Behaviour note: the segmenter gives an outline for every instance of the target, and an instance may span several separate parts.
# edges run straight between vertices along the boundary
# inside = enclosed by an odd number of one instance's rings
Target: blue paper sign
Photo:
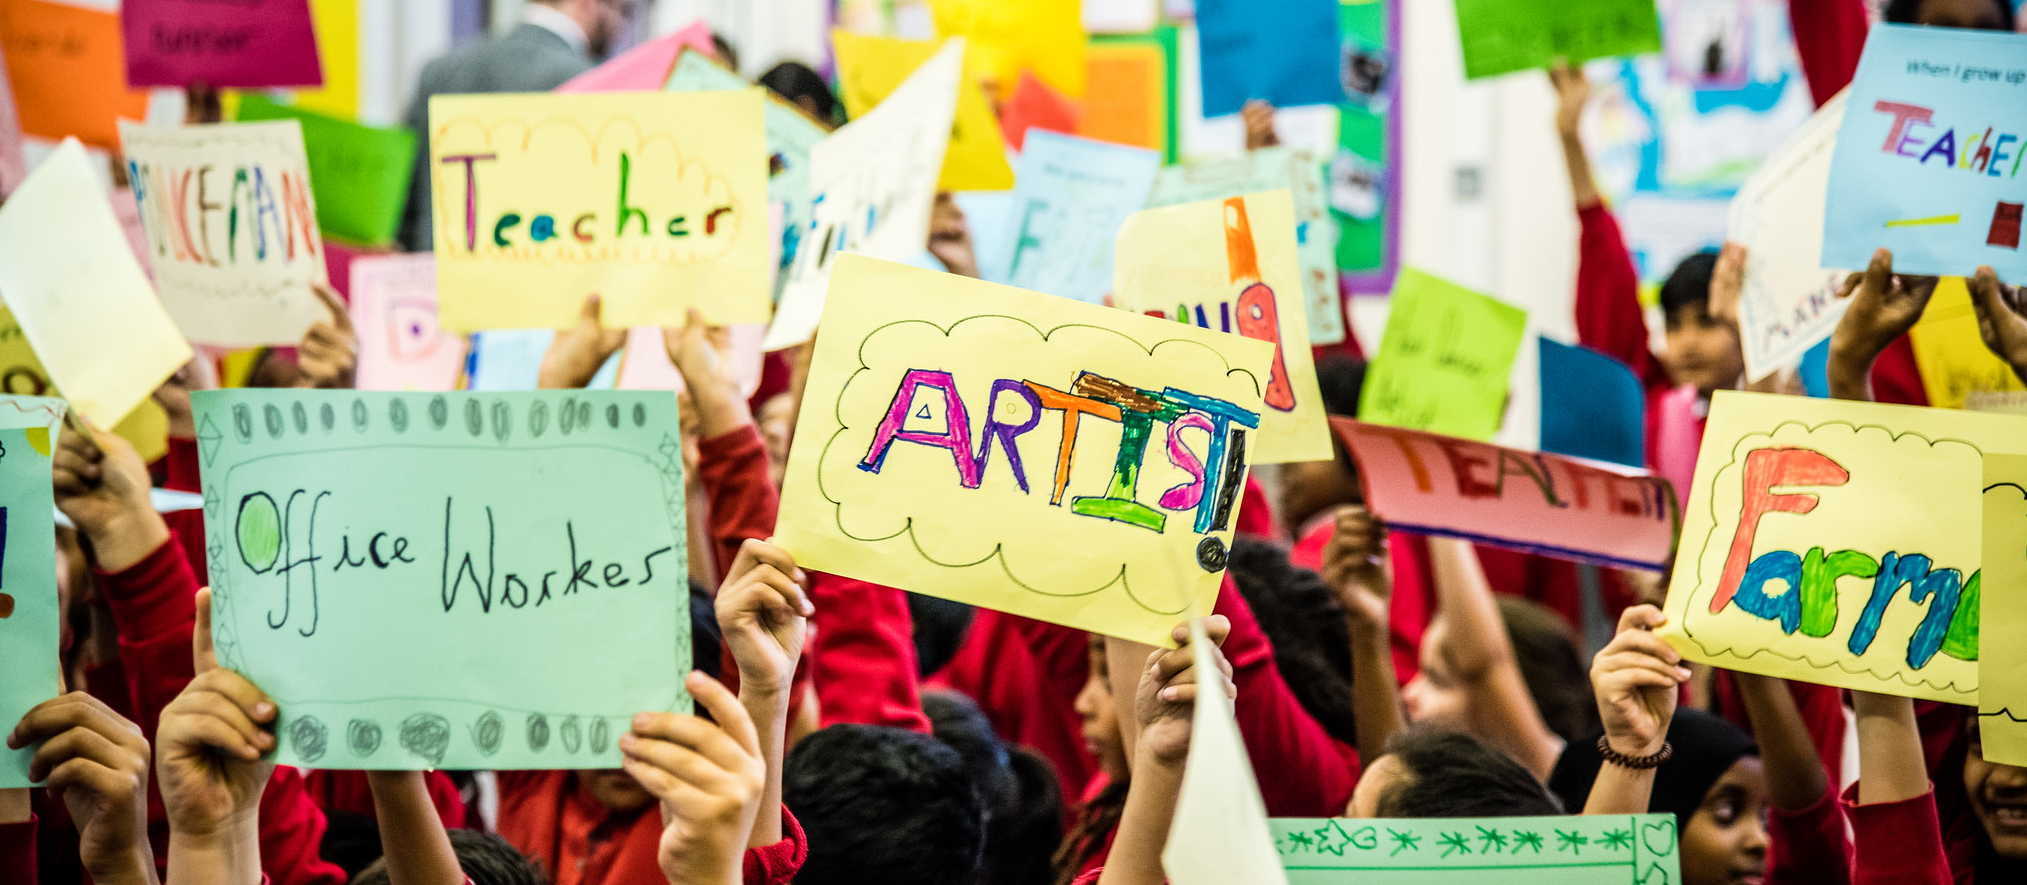
[[[1125,219],[1145,205],[1163,157],[1161,152],[1030,129],[1018,165],[1007,236],[997,244],[1004,259],[991,262],[996,269],[1003,268],[1008,285],[1098,304],[1112,288],[1114,242]]]
[[[10,731],[29,709],[58,695],[60,688],[58,651],[61,619],[54,559],[51,457],[56,434],[37,417],[16,415],[12,409],[0,419],[0,454],[0,675],[0,730]],[[30,786],[26,772],[39,744],[11,751],[0,745],[0,789]]]
[[[1637,467],[1644,467],[1644,390],[1631,369],[1609,356],[1584,348],[1541,338],[1539,349],[1541,392],[1541,451]]]
[[[2027,251],[2022,251],[2022,216],[2027,200],[2027,92],[2027,35],[1945,28],[1880,25],[1872,29],[1850,93],[1849,108],[1839,134],[1830,176],[1822,262],[1825,267],[1864,268],[1877,247],[1892,249],[1898,273],[1967,276],[1985,264],[2013,282],[2027,277]]]
[[[1340,74],[1342,44],[1337,0],[1197,0],[1196,19],[1200,47],[1203,113],[1207,118],[1237,113],[1248,99],[1261,99],[1279,107],[1342,103],[1347,98]]]

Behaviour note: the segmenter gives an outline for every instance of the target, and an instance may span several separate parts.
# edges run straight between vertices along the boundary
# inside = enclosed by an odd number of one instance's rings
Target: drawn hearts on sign
[[[1643,844],[1650,853],[1659,856],[1666,856],[1674,853],[1676,846],[1675,822],[1671,820],[1664,820],[1660,822],[1642,825],[1641,835]],[[1659,882],[1664,883],[1668,880],[1664,873]]]

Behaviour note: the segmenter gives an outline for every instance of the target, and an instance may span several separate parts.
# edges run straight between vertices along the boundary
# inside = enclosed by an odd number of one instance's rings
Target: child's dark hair
[[[1884,7],[1883,16],[1884,21],[1897,24],[1920,24],[1920,12],[1928,0],[1890,0]],[[2015,10],[2007,0],[1988,0],[1998,11],[2003,31],[2016,31],[2018,26]]]
[[[1478,738],[1455,732],[1429,730],[1405,732],[1390,742],[1388,754],[1403,768],[1401,776],[1388,786],[1377,802],[1378,817],[1422,818],[1551,816],[1564,814],[1564,809],[1548,789],[1508,755]]]
[[[1367,368],[1365,361],[1339,353],[1333,353],[1315,362],[1315,368],[1318,380],[1320,401],[1328,414],[1349,417],[1356,417]]]
[[[1681,261],[1660,288],[1660,300],[1664,316],[1672,320],[1683,310],[1707,311],[1710,287],[1716,264],[1717,253],[1705,251],[1691,255]]]
[[[973,607],[963,603],[908,592],[906,596],[913,626],[913,640],[917,657],[918,674],[925,678],[943,669],[955,657],[967,635],[975,614]]]
[[[691,623],[692,667],[716,679],[723,679],[722,634],[715,617],[715,603],[711,594],[695,581],[690,582],[689,614]]]
[[[1675,814],[1679,829],[1685,828],[1713,785],[1742,757],[1759,755],[1754,741],[1736,725],[1720,717],[1692,709],[1676,709],[1666,736],[1674,755],[1656,770],[1648,811]],[[1592,733],[1587,740],[1571,741],[1565,748],[1549,779],[1550,788],[1567,804],[1579,808],[1585,803],[1604,761],[1597,747],[1598,736]]]
[[[784,802],[805,828],[811,849],[797,880],[798,885],[824,885],[877,882],[886,885],[938,885],[973,882],[980,873],[986,829],[986,808],[958,751],[933,737],[891,727],[843,724],[823,729],[797,743],[784,764]]]
[[[758,79],[758,83],[793,103],[800,99],[808,99],[814,107],[815,116],[825,123],[838,123],[838,101],[823,77],[806,65],[795,61],[784,61],[771,68]]]
[[[979,885],[1032,885],[1050,878],[1049,860],[1062,839],[1063,812],[1060,786],[1051,766],[1034,755],[1006,745],[974,701],[955,692],[929,691],[922,694],[922,708],[931,721],[934,736],[960,753],[986,806],[987,828]]]
[[[1566,620],[1553,610],[1527,599],[1503,594],[1496,595],[1498,608],[1528,691],[1548,727],[1568,744],[1598,733],[1599,721],[1586,663]]]
[[[548,885],[549,880],[534,861],[525,856],[499,835],[460,828],[447,830],[451,845],[463,872],[473,885]],[[390,881],[384,860],[375,863],[350,880],[351,885],[389,885]]]
[[[1345,639],[1343,607],[1317,573],[1294,566],[1279,544],[1239,534],[1233,538],[1227,571],[1273,646],[1276,666],[1300,704],[1330,735],[1350,745],[1356,742],[1351,683],[1352,665],[1349,645]]]
[[[1129,782],[1117,781],[1108,784],[1079,809],[1077,821],[1052,859],[1056,885],[1072,885],[1087,862],[1105,848],[1111,835],[1116,829],[1122,816]]]

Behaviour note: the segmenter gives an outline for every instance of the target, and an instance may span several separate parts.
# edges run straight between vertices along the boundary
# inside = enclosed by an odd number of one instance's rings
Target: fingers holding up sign
[[[297,386],[315,389],[350,389],[354,387],[357,364],[358,340],[347,308],[340,296],[328,286],[318,285],[313,290],[329,313],[329,319],[315,322],[305,334],[298,351],[298,364],[302,374]]]
[[[274,703],[237,672],[219,667],[211,635],[211,591],[198,592],[193,647],[194,679],[163,711],[157,737],[157,774],[172,834],[168,881],[257,883],[261,876],[258,846],[258,805],[275,764],[265,756],[277,746],[273,730],[278,712]]]
[[[754,724],[735,696],[718,681],[700,672],[691,673],[685,686],[712,718],[672,713],[641,713],[635,717],[632,731],[620,737],[624,770],[659,800],[665,827],[658,849],[658,861],[670,882],[735,884],[741,881],[741,864],[765,788],[767,770]]]

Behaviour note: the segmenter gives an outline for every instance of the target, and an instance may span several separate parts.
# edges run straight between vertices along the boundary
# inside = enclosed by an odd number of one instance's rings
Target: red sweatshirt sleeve
[[[1581,229],[1575,303],[1576,323],[1580,344],[1613,357],[1631,368],[1647,390],[1672,386],[1667,373],[1650,348],[1644,310],[1638,301],[1639,277],[1616,219],[1603,205],[1578,210]]]
[[[1296,699],[1274,664],[1272,646],[1229,576],[1222,583],[1214,611],[1229,618],[1233,626],[1222,650],[1232,666],[1238,695],[1234,712],[1270,816],[1278,817],[1338,817],[1344,813],[1357,778],[1358,764],[1354,751],[1331,738]]]
[[[805,831],[787,807],[781,809],[784,839],[777,843],[747,850],[743,858],[742,880],[745,885],[789,885],[807,860],[808,844]]]
[[[1791,25],[1801,64],[1816,104],[1820,106],[1852,81],[1870,28],[1863,0],[1789,0]]]
[[[1787,811],[1772,807],[1768,819],[1768,850],[1765,880],[1773,885],[1848,885],[1851,880],[1851,850],[1841,806],[1834,790],[1826,788],[1819,800],[1807,809]]]
[[[1933,790],[1918,797],[1891,803],[1860,804],[1856,802],[1857,785],[1853,784],[1844,794],[1843,805],[1852,827],[1854,885],[1951,885],[1953,878],[1943,847]]]
[[[811,623],[815,630],[813,647],[809,652],[811,676],[819,702],[821,726],[848,723],[901,727],[927,735],[931,729],[920,703],[917,660],[912,635],[912,617],[903,591],[837,575],[812,573],[810,593],[816,611]]]
[[[135,722],[152,741],[163,710],[194,677],[191,636],[195,623],[194,597],[199,588],[187,562],[176,532],[171,530],[171,537],[137,564],[119,573],[97,573],[115,624]]]
[[[0,885],[36,885],[38,878],[36,847],[37,821],[32,815],[28,821],[0,824]]]
[[[172,490],[196,493],[201,491],[199,460],[199,451],[196,440],[169,436],[167,452],[164,457],[165,475],[163,487]]]
[[[768,457],[764,441],[754,424],[748,423],[740,428],[702,441],[700,445],[700,480],[708,500],[710,536],[714,546],[717,572],[721,580],[727,574],[743,542],[748,539],[764,539],[772,535],[779,507],[779,494],[768,476]]]
[[[259,813],[259,840],[263,869],[275,885],[343,885],[347,877],[342,869],[322,859],[319,853],[326,826],[325,816],[310,798],[299,770],[288,766],[276,766],[261,799]]]

